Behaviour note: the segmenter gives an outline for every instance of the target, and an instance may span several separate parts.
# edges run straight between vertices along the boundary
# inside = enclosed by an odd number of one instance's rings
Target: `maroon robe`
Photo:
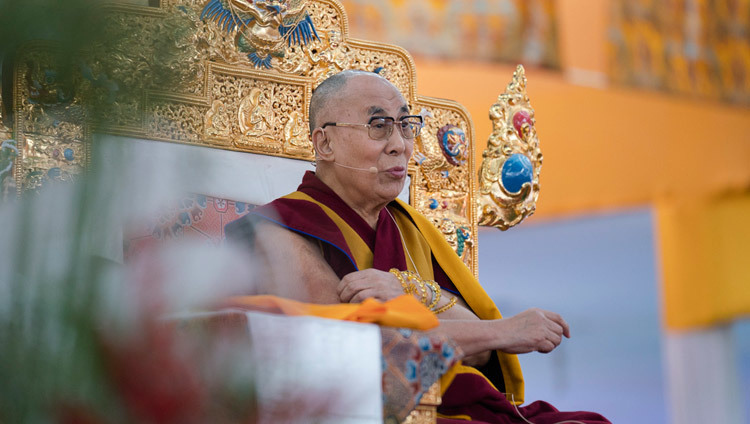
[[[438,413],[449,416],[470,416],[473,420],[438,418],[438,423],[444,424],[457,423],[512,423],[555,424],[563,421],[579,422],[589,424],[610,423],[599,414],[588,412],[560,412],[548,403],[539,401],[517,409],[504,395],[502,372],[493,353],[493,358],[480,371],[494,384],[495,388],[480,376],[472,374],[458,374],[444,394]],[[337,226],[320,207],[305,200],[280,198],[266,205],[256,208],[250,213],[320,242],[324,257],[339,278],[358,270],[344,238]],[[334,211],[352,227],[373,252],[373,267],[387,272],[390,268],[406,269],[406,259],[398,228],[385,209],[381,210],[375,230],[312,172],[308,171],[298,189]],[[432,263],[435,279],[443,289],[460,296],[457,290],[433,256]],[[396,202],[391,202],[388,207],[399,208]]]

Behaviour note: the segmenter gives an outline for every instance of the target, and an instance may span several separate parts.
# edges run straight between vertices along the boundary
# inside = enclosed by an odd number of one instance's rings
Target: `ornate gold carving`
[[[442,402],[440,394],[440,382],[438,381],[431,386],[423,395],[418,406],[410,414],[402,424],[435,424],[437,417],[437,408]]]
[[[206,122],[216,122],[218,113],[230,122],[220,131],[206,126],[207,134],[217,133],[221,139],[232,140],[233,146],[239,149],[295,157],[303,156],[306,160],[312,158],[312,146],[306,138],[306,122],[303,114],[309,101],[305,84],[292,80],[275,80],[255,74],[243,73],[226,66],[214,66],[210,72],[208,93],[212,98],[212,108],[208,110]]]
[[[227,141],[231,140],[231,119],[228,113],[226,106],[223,101],[217,99],[212,102],[211,107],[205,116],[204,127],[206,137]]]
[[[49,180],[71,180],[81,172],[88,159],[88,146],[84,143],[86,130],[83,124],[85,112],[82,106],[80,93],[76,91],[78,79],[74,76],[61,73],[48,45],[43,43],[31,43],[17,56],[13,96],[16,140],[14,144],[16,155],[14,177],[15,183],[20,190],[36,189]]]
[[[368,71],[373,71],[380,70],[379,74],[387,79],[396,86],[407,99],[416,97],[413,91],[415,83],[413,71],[414,67],[413,61],[405,50],[391,46],[380,45],[352,39],[348,41],[352,49],[350,63],[350,69],[358,69]]]
[[[156,139],[190,142],[194,144],[202,144],[202,135],[204,132],[204,120],[208,107],[184,102],[175,102],[167,100],[159,100],[150,105],[150,110],[151,116],[149,120],[147,129],[149,134]]]
[[[72,179],[88,159],[87,122],[81,104],[81,98],[94,99],[107,112],[93,121],[99,132],[310,160],[314,157],[308,134],[308,107],[313,88],[327,76],[344,69],[377,70],[401,90],[413,111],[426,117],[422,134],[415,142],[414,160],[409,165],[411,203],[441,230],[466,265],[477,274],[477,209],[475,202],[476,182],[473,150],[474,130],[467,112],[455,102],[416,96],[414,62],[407,52],[397,47],[349,38],[346,15],[337,0],[310,0],[304,4],[321,39],[302,45],[278,45],[280,55],[271,57],[272,70],[254,70],[247,54],[238,49],[234,35],[221,30],[215,22],[200,19],[207,0],[163,0],[160,8],[117,5],[107,7],[111,34],[123,40],[107,50],[91,52],[80,75],[76,75],[72,100],[63,87],[40,80],[44,70],[54,68],[41,48],[26,48],[24,59],[16,63],[15,100],[17,145],[16,178],[26,188],[38,187],[47,179]],[[487,176],[502,168],[500,153],[527,152],[538,146],[532,124],[522,128],[522,141],[528,145],[503,150],[510,120],[517,109],[532,111],[525,96],[525,79],[509,89],[507,101],[493,106],[495,128],[486,157],[496,162],[485,162]],[[452,140],[448,150],[458,155],[454,161],[447,157],[437,133],[448,126],[461,131],[466,138]],[[435,406],[427,409],[421,408],[406,422],[435,422]],[[33,101],[35,97],[63,99],[52,102]],[[38,94],[30,90],[43,87]]]
[[[84,77],[81,88],[102,113],[96,120],[99,126],[111,128],[139,128],[143,126],[144,104],[144,93],[150,90],[184,93],[190,95],[201,95],[205,87],[206,64],[205,53],[197,39],[197,23],[187,9],[162,9],[117,5],[108,5],[102,17],[107,21],[105,38],[112,41],[96,47],[87,56],[82,73]]]
[[[291,154],[300,154],[308,156],[314,154],[312,143],[308,136],[309,130],[304,120],[303,113],[299,111],[292,111],[287,122],[284,127],[283,133],[283,137],[285,145],[285,152]]]
[[[268,132],[269,128],[272,124],[268,121],[273,119],[273,114],[271,113],[269,101],[259,87],[253,87],[248,94],[243,97],[239,104],[238,117],[241,136],[248,136],[254,138],[260,137],[263,138],[273,136]]]
[[[441,404],[441,396],[440,394],[441,388],[439,380],[438,382],[434,383],[422,397],[420,403],[424,405],[432,405],[436,406]]]
[[[19,151],[17,147],[17,142],[13,137],[11,129],[4,125],[4,121],[2,104],[2,90],[0,86],[0,203],[16,194],[16,183],[13,172],[16,159],[19,155]]]
[[[442,128],[449,124],[461,130],[465,135],[463,148],[470,152],[473,133],[468,114],[456,104],[446,101],[420,99],[415,105],[414,111],[419,110],[424,118],[424,128],[415,143],[412,166],[415,170],[412,180],[412,204],[432,221],[435,226],[441,231],[459,256],[470,269],[475,269],[476,247],[473,236],[477,232],[473,214],[473,197],[472,176],[473,159],[472,155],[466,155],[466,160],[450,163],[443,153],[438,136]]]
[[[416,409],[412,411],[408,417],[403,422],[403,424],[435,424],[437,417],[436,406],[425,406],[419,405]]]
[[[273,69],[253,70],[247,54],[237,48],[235,37],[210,20],[200,19],[207,0],[164,0],[160,8],[119,5],[107,7],[110,34],[123,40],[105,51],[94,51],[77,80],[77,94],[95,99],[106,113],[105,119],[95,119],[96,131],[142,138],[202,145],[309,160],[315,157],[307,133],[307,110],[312,89],[327,76],[344,69],[376,70],[400,89],[415,112],[424,111],[427,115],[425,130],[415,144],[415,162],[410,165],[412,203],[443,232],[466,264],[476,272],[476,212],[474,208],[473,156],[452,162],[447,160],[437,135],[440,129],[451,125],[465,134],[466,152],[472,149],[473,129],[467,113],[454,102],[416,97],[414,63],[408,53],[398,47],[349,38],[345,14],[337,0],[309,0],[305,6],[320,37],[304,45],[286,44],[278,48],[280,55],[271,57]],[[62,119],[54,126],[45,107],[26,102],[19,123],[27,132],[81,142],[86,131],[84,115]],[[46,145],[32,138],[28,155],[44,155],[36,150]],[[33,165],[27,160],[24,166],[52,166],[51,162],[37,162]]]
[[[324,34],[325,45],[305,47],[300,50],[305,53],[305,57],[297,56],[298,60],[286,62],[279,68],[290,73],[297,73],[312,77],[314,87],[330,76],[345,69],[350,69],[350,61],[349,48],[343,41],[340,32],[336,30],[331,30]]]
[[[344,40],[349,38],[349,30],[346,15],[340,3],[336,0],[318,0],[314,1],[310,1],[308,5],[308,9],[311,17],[319,34],[323,33],[327,33],[333,30],[338,31]]]
[[[480,217],[480,225],[493,226],[505,230],[519,223],[534,212],[539,192],[539,176],[542,163],[542,155],[534,125],[534,111],[530,104],[526,89],[526,80],[524,68],[519,64],[511,82],[490,109],[490,114],[493,124],[493,130],[488,140],[488,147],[483,153],[483,160],[479,172],[479,196],[477,200],[477,213]],[[524,168],[522,173],[528,180],[514,193],[506,187],[508,179],[503,179],[504,171],[506,176],[512,172],[519,174],[515,168]]]
[[[307,14],[306,7],[307,0],[272,0],[260,2],[244,0],[208,0],[203,4],[200,18],[215,25],[224,32],[234,35],[235,45],[238,51],[247,54],[247,58],[253,67],[271,69],[273,56],[284,57],[284,46],[302,46],[317,38],[314,25]]]

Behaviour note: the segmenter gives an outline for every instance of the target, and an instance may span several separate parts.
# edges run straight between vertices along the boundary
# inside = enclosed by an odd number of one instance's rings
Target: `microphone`
[[[368,172],[374,175],[379,173],[379,169],[374,166],[373,166],[369,168],[358,168],[340,164],[334,161],[333,163],[338,166],[350,169],[361,171]]]

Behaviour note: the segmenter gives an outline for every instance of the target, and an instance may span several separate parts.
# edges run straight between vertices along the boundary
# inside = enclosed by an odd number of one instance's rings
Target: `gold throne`
[[[129,139],[166,142],[232,152],[239,158],[252,154],[285,159],[304,164],[314,159],[312,145],[307,135],[307,113],[312,91],[324,78],[347,68],[376,72],[391,81],[404,95],[413,111],[422,115],[425,123],[408,168],[409,184],[403,196],[438,227],[464,263],[477,275],[477,237],[479,224],[508,229],[533,213],[539,189],[538,180],[542,157],[534,128],[534,114],[526,94],[524,70],[520,66],[505,92],[489,110],[494,127],[480,167],[474,161],[475,138],[473,124],[465,108],[453,101],[418,95],[415,64],[408,52],[397,46],[350,38],[346,12],[337,0],[297,0],[258,2],[243,0],[163,0],[158,7],[112,4],[104,7],[109,30],[119,42],[103,51],[85,52],[90,58],[75,81],[76,90],[68,94],[59,82],[45,78],[45,70],[54,69],[53,43],[35,42],[24,45],[13,60],[12,90],[2,94],[8,107],[0,124],[0,136],[12,150],[9,171],[0,175],[0,189],[20,193],[38,188],[50,180],[72,180],[92,162],[91,134],[104,134]],[[440,399],[438,386],[433,387],[405,423],[434,422]],[[295,185],[301,175],[299,166],[283,167],[271,179],[281,179],[289,168]],[[101,104],[99,117],[84,112],[84,102]],[[113,93],[112,81],[128,89]],[[235,199],[257,203],[271,199]]]

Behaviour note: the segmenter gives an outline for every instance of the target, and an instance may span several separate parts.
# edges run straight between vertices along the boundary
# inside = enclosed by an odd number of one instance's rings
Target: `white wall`
[[[559,312],[571,326],[571,340],[564,340],[559,348],[547,355],[536,353],[519,356],[526,377],[526,401],[546,400],[562,410],[589,410],[601,413],[615,423],[663,424],[668,420],[664,392],[661,336],[657,303],[658,295],[650,211],[643,209],[612,215],[603,215],[548,222],[534,222],[534,218],[506,232],[492,229],[481,229],[479,239],[479,279],[507,317],[530,307],[539,307]]]
[[[645,208],[552,221],[528,221],[506,232],[485,228],[479,230],[479,279],[505,315],[510,316],[533,306],[560,312],[571,326],[572,337],[547,356],[537,353],[520,356],[526,380],[526,402],[540,399],[549,401],[562,410],[592,410],[603,414],[614,423],[660,424],[665,423],[750,423],[750,321],[685,333],[666,332],[662,329],[653,219],[649,209]]]

